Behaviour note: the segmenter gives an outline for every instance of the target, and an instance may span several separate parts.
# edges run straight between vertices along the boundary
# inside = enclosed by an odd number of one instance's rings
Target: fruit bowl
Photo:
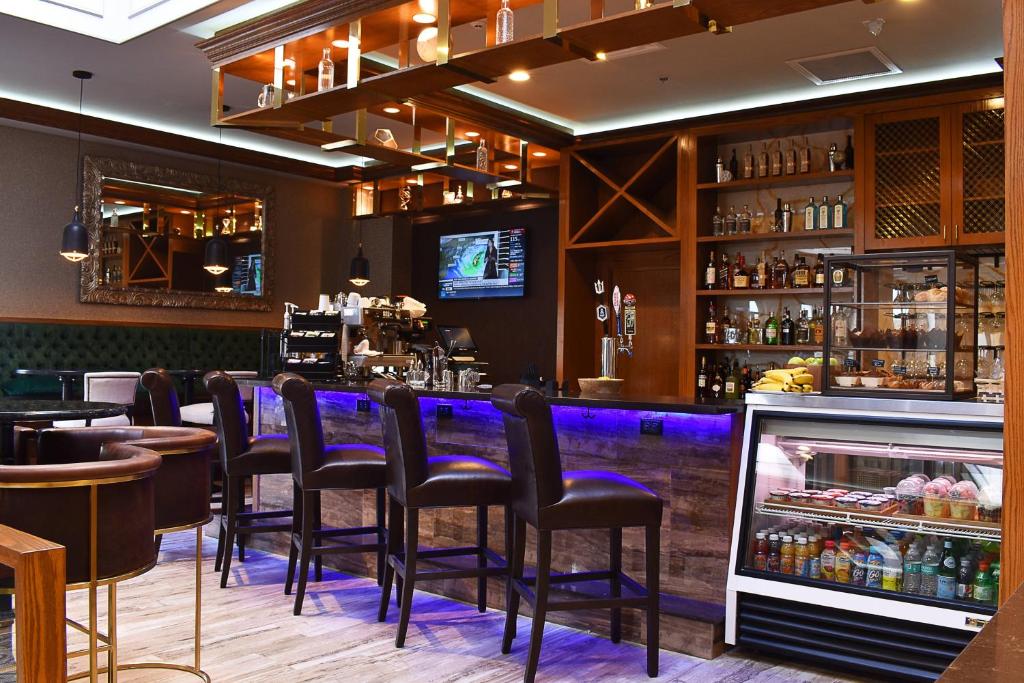
[[[578,382],[583,395],[600,396],[614,396],[621,393],[624,381],[623,379],[610,378],[606,377],[600,377],[598,378],[578,378]]]

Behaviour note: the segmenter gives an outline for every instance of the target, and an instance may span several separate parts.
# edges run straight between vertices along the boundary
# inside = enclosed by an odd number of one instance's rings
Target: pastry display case
[[[979,403],[837,398],[825,396],[748,395],[744,450],[736,506],[727,609],[727,641],[791,655],[804,648],[889,679],[934,680],[996,610],[1001,546],[1003,461],[1002,406]]]
[[[974,397],[977,362],[978,298],[978,268],[976,260],[951,250],[836,256],[826,258],[825,355],[831,362],[824,364],[823,392],[830,395],[879,396],[951,400]]]

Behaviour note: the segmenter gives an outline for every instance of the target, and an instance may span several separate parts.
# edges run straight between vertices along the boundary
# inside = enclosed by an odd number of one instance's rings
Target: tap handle
[[[628,339],[630,344],[632,344],[632,339],[636,332],[637,321],[636,306],[636,298],[632,293],[628,293],[623,297],[624,319],[624,332]]]

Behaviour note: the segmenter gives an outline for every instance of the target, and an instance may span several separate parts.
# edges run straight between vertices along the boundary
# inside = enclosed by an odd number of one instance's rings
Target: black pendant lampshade
[[[219,293],[229,293],[233,291],[231,279],[229,275],[226,272],[216,276],[214,290]]]
[[[221,238],[216,236],[207,243],[205,248],[204,269],[208,272],[214,275],[219,275],[228,271],[228,261],[226,245]]]
[[[76,205],[74,211],[72,219],[63,229],[62,242],[59,254],[69,261],[78,263],[88,257],[89,243],[89,237],[87,227],[80,221],[79,205]],[[76,191],[75,198],[76,204],[80,203],[82,195],[81,156],[82,112],[84,97],[84,84],[85,80],[91,79],[93,74],[87,71],[75,70],[72,76],[80,81],[79,125],[75,171],[76,177]]]
[[[357,287],[361,287],[366,285],[370,282],[369,267],[369,261],[363,254],[362,245],[360,241],[357,254],[351,261],[350,270],[350,283]]]
[[[88,256],[88,231],[85,225],[80,221],[78,209],[76,206],[72,219],[64,228],[60,255],[72,262],[80,262]]]

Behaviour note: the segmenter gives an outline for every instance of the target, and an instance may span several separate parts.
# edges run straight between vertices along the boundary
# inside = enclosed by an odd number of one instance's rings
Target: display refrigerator
[[[893,400],[812,395],[748,394],[741,467],[738,482],[727,596],[726,641],[788,657],[871,673],[884,679],[935,680],[995,612],[999,581],[1003,456],[1003,405],[973,401]]]

